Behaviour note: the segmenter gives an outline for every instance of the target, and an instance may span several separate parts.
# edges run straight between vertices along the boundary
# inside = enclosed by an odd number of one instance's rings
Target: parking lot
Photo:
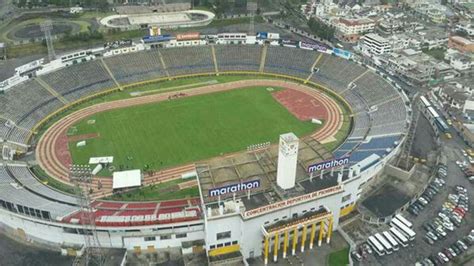
[[[415,239],[408,247],[400,249],[392,254],[380,257],[374,254],[367,256],[367,258],[355,265],[412,265],[432,255],[436,256],[441,251],[450,246],[458,240],[467,236],[474,227],[474,223],[472,193],[473,186],[466,178],[460,167],[455,162],[459,160],[465,160],[461,150],[466,148],[464,144],[456,137],[452,140],[446,141],[443,146],[443,152],[447,157],[447,174],[445,180],[445,185],[417,216],[404,212],[403,216],[409,219],[413,224],[413,229],[416,233]],[[446,230],[447,236],[436,241],[431,245],[423,239],[427,232],[423,227],[425,223],[434,221],[442,207],[448,199],[448,194],[457,194],[456,189],[457,184],[466,188],[469,199],[468,205],[469,209],[462,221],[459,227],[455,227],[453,232]],[[464,264],[470,257],[472,261],[466,265],[473,265],[474,257],[474,246],[471,246],[467,251],[463,252],[462,256],[454,258],[458,261]],[[376,230],[381,232],[381,229]]]

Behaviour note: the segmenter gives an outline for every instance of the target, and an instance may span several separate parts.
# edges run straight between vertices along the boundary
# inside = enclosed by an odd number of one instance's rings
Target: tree
[[[330,40],[334,38],[335,30],[334,28],[323,23],[316,19],[312,18],[308,21],[308,25],[312,32],[322,39]]]

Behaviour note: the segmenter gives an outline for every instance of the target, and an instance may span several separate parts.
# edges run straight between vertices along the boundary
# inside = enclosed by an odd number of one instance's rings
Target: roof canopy
[[[113,173],[113,189],[116,189],[134,187],[141,186],[141,171],[142,170],[138,169],[136,170],[132,170],[116,172]]]

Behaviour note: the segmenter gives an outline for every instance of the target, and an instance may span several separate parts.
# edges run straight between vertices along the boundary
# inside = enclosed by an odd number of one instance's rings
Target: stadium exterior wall
[[[337,229],[341,215],[341,210],[356,203],[367,184],[376,178],[379,173],[383,170],[385,166],[399,151],[400,144],[393,152],[383,158],[371,167],[362,172],[357,176],[343,182],[343,189],[341,192],[325,197],[301,204],[281,209],[250,219],[246,220],[238,213],[231,215],[223,215],[220,217],[205,217],[206,237],[206,249],[208,252],[218,245],[236,241],[240,246],[244,258],[258,257],[262,256],[263,246],[262,242],[263,238],[262,231],[262,226],[273,222],[277,219],[282,220],[297,213],[299,216],[311,210],[323,206],[332,212],[334,224],[333,225],[333,232]],[[219,241],[216,237],[218,233],[226,232],[231,231],[231,237]]]
[[[157,249],[172,247],[181,247],[182,242],[187,241],[204,240],[204,228],[202,220],[190,222],[172,224],[168,224],[157,226],[123,227],[97,227],[99,241],[102,247],[119,248],[124,248],[131,249],[138,247],[145,250],[149,246],[153,246]],[[0,227],[3,227],[3,232],[24,232],[26,237],[22,240],[40,245],[46,245],[54,248],[58,248],[64,246],[80,246],[84,244],[84,236],[80,234],[65,232],[77,229],[81,229],[82,225],[75,225],[44,221],[16,214],[0,208]],[[186,234],[186,238],[176,238],[176,234]],[[155,237],[155,240],[145,241],[145,237]],[[172,237],[170,239],[161,239],[160,236]],[[19,237],[18,233],[14,236]]]
[[[375,178],[383,169],[386,163],[399,152],[400,144],[395,150],[371,167],[362,172],[357,176],[343,182],[343,191],[318,199],[293,206],[277,210],[249,219],[244,219],[240,213],[210,218],[206,216],[203,220],[182,223],[151,226],[123,227],[97,227],[100,242],[103,247],[108,247],[132,249],[139,247],[144,250],[149,246],[153,246],[157,249],[171,247],[181,247],[183,242],[198,240],[205,240],[207,252],[213,246],[228,242],[237,241],[245,258],[262,256],[262,237],[261,228],[268,221],[272,222],[276,219],[281,219],[285,216],[290,217],[295,213],[301,214],[312,209],[323,206],[332,212],[334,220],[333,231],[338,228],[341,209],[355,203],[364,189],[360,184],[366,184]],[[39,220],[0,209],[0,226],[4,227],[4,231],[16,232],[21,231],[25,233],[25,241],[46,245],[57,248],[67,245],[71,246],[84,245],[84,238],[82,234],[68,233],[64,230],[81,229],[81,225],[76,225]],[[215,234],[225,231],[231,231],[231,237],[227,239],[217,240]],[[176,234],[182,234],[186,232],[186,238],[176,238]],[[144,237],[155,237],[154,240],[146,241]],[[160,239],[160,236],[170,236],[172,239]]]
[[[351,179],[342,182],[343,190],[334,194],[311,201],[280,209],[249,219],[244,219],[242,215],[238,213],[231,215],[223,215],[219,217],[207,217],[205,213],[202,220],[177,224],[128,227],[98,227],[100,242],[105,247],[112,247],[132,249],[138,246],[145,249],[152,244],[155,248],[180,247],[184,241],[205,240],[207,252],[213,246],[231,241],[237,241],[245,258],[261,256],[262,248],[262,238],[261,227],[268,221],[272,222],[276,219],[281,219],[285,216],[290,217],[295,213],[301,214],[305,211],[323,206],[330,210],[334,219],[333,231],[337,229],[342,209],[352,205],[358,200],[364,188],[372,180],[382,171],[387,162],[397,154],[405,141],[404,136],[399,144],[388,154],[382,158],[378,162]],[[81,245],[85,242],[82,234],[68,233],[69,229],[81,229],[80,225],[69,224],[39,220],[0,209],[0,226],[11,232],[24,232],[27,241],[32,241],[54,247],[59,247],[65,245]],[[34,127],[34,132],[50,119],[66,109],[83,101],[118,90],[117,88],[110,88],[94,95],[81,99],[50,114]],[[304,82],[302,78],[271,73],[263,73],[247,71],[219,72],[219,74],[235,74],[264,75]],[[212,72],[156,79],[124,85],[123,89],[172,78],[180,78],[217,75]],[[318,84],[307,82],[334,96],[352,112],[350,105],[341,96],[327,88]],[[231,239],[217,240],[216,234],[225,231],[231,231]],[[176,234],[186,233],[187,237],[177,239]],[[144,241],[147,236],[155,236],[156,240]],[[160,239],[160,235],[171,236],[171,239]],[[398,92],[404,96],[403,92]]]

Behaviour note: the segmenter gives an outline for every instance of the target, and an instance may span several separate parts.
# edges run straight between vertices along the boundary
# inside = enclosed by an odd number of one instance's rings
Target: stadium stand
[[[3,207],[13,212],[46,220],[61,220],[63,216],[74,212],[78,210],[78,207],[65,204],[46,199],[30,192],[17,183],[4,165],[0,165],[0,188],[2,193],[0,193],[0,207]]]
[[[35,107],[35,108],[23,113],[22,117],[17,123],[17,127],[13,128],[13,129],[8,136],[8,139],[13,142],[27,144],[28,138],[30,134],[31,130],[34,126],[38,122],[49,114],[60,108],[63,104],[59,100],[55,98],[50,98],[44,102],[40,105]]]
[[[374,125],[386,124],[388,122],[394,122],[403,121],[406,119],[405,114],[405,104],[401,98],[396,98],[398,99],[377,106],[377,111],[370,114],[374,122]]]
[[[356,87],[352,89],[355,93],[357,93],[366,100],[369,106],[372,106],[385,101],[394,97],[398,96],[398,95],[394,88],[374,73],[372,72],[368,72],[359,79],[355,81]]]
[[[400,135],[393,135],[395,136],[378,137],[370,138],[368,142],[363,143],[359,146],[359,150],[366,150],[381,149],[385,149],[393,147],[398,140],[400,139]]]
[[[114,84],[110,77],[99,61],[91,61],[77,64],[76,64],[42,76],[42,79],[56,91],[68,100],[72,102],[101,90],[114,87]]]
[[[402,122],[388,123],[371,127],[370,134],[372,136],[386,135],[388,134],[399,133],[403,132],[407,125],[407,121],[400,121]]]
[[[53,199],[60,202],[75,205],[78,201],[76,197],[69,195],[63,193],[53,189],[43,184],[37,179],[33,175],[30,171],[26,166],[6,166],[14,178],[23,186],[36,194],[40,195],[46,198]]]
[[[306,79],[311,72],[311,68],[314,63],[316,59],[317,53],[313,51],[306,50],[300,49],[291,49],[283,47],[273,46],[269,46],[267,51],[265,67],[264,69],[266,73],[267,72],[294,76]]]
[[[216,57],[218,62],[219,70],[222,71],[258,71],[259,69],[260,62],[262,50],[262,47],[258,45],[235,45],[236,49],[229,49],[223,45],[218,45],[215,47],[216,53]]]
[[[215,72],[214,65],[212,58],[212,54],[211,50],[209,46],[195,46],[193,47],[169,48],[163,49],[159,49],[162,55],[166,65],[167,70],[171,76],[175,75],[179,75],[197,73]]]
[[[39,83],[34,80],[29,80],[16,86],[14,89],[6,91],[0,98],[0,106],[2,106],[2,116],[11,120],[15,123],[19,122],[25,114],[32,110],[41,106],[42,102],[50,99],[55,98],[48,91],[41,87]]]
[[[354,94],[352,91],[348,90],[343,95],[343,96],[351,105],[352,111],[353,109],[353,113],[366,112],[369,110],[369,107],[366,102],[364,98],[363,99],[361,95]]]
[[[125,84],[131,83],[144,80],[159,78],[167,76],[162,68],[158,53],[157,51],[153,49],[154,50],[132,53],[104,58],[105,62],[114,75],[118,82]]]
[[[366,69],[363,67],[356,64],[347,64],[347,62],[333,55],[323,54],[321,58],[316,67],[320,70],[312,76],[311,80],[314,82],[320,82],[330,87],[336,91],[340,92],[346,88],[350,82],[363,73]]]
[[[9,126],[9,121],[7,119],[0,117],[0,140],[6,140],[7,135],[11,128],[11,126]]]

